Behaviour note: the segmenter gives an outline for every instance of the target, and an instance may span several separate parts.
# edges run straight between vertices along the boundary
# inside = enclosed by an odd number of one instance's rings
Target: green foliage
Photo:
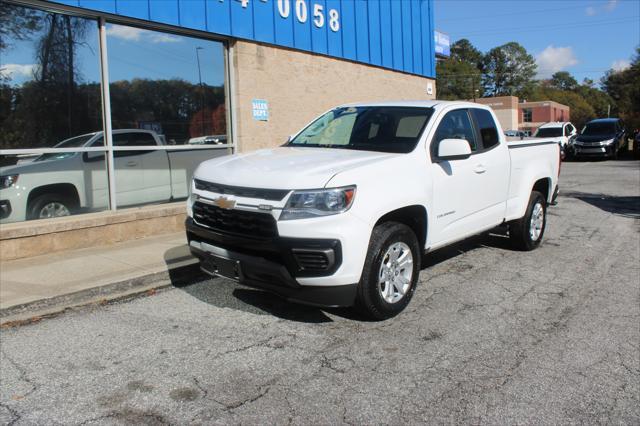
[[[578,86],[578,82],[569,72],[565,71],[560,71],[553,74],[551,78],[550,83],[551,87],[562,90],[575,90]]]
[[[524,97],[532,90],[532,83],[536,72],[537,66],[533,57],[528,53],[524,47],[515,42],[510,42],[492,49],[484,56],[482,64],[483,76],[484,94],[488,96],[495,96],[510,95]]]
[[[481,72],[473,65],[469,63],[459,61],[453,58],[448,58],[447,60],[438,62],[436,70],[438,77],[437,84],[438,98],[450,100],[461,99],[470,99],[481,96]]]
[[[482,52],[476,48],[471,43],[468,39],[460,39],[453,43],[450,48],[451,54],[451,58],[457,59],[459,61],[467,63],[475,66],[476,68],[481,69],[482,64],[483,56]]]
[[[640,45],[636,51],[630,67],[621,71],[617,71],[611,70],[606,73],[601,82],[604,90],[616,103],[616,113],[624,120],[630,129],[640,129]]]

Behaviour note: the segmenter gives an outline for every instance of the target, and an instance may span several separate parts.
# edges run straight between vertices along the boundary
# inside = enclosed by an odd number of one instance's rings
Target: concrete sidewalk
[[[185,281],[198,274],[197,261],[190,255],[183,232],[161,235],[102,247],[68,251],[47,255],[8,261],[0,261],[0,324],[53,313],[75,306],[120,298],[157,288],[169,286],[179,281]]]

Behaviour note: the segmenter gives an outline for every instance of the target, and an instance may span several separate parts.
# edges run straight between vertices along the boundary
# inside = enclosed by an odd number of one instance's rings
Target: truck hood
[[[342,171],[349,170],[396,157],[401,154],[395,154],[342,149],[322,148],[303,148],[282,147],[273,149],[266,149],[244,154],[237,154],[214,159],[203,162],[194,173],[194,177],[211,182],[236,186],[272,189],[312,189],[324,187],[331,178]]]

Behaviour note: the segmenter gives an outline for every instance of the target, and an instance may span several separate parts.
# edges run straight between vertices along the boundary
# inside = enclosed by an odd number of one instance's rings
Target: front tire
[[[376,226],[373,230],[361,279],[359,283],[356,301],[356,307],[367,317],[376,320],[383,320],[393,317],[405,309],[412,297],[417,283],[420,270],[421,251],[415,233],[406,225],[395,222],[389,222]]]
[[[37,219],[42,219],[68,216],[74,213],[73,203],[69,198],[61,194],[57,194],[45,194],[38,196],[29,204],[28,211],[29,213],[28,218],[32,220]]]
[[[532,191],[524,217],[512,222],[509,227],[509,237],[514,247],[520,250],[527,251],[533,250],[539,246],[542,240],[546,226],[546,213],[547,207],[546,200],[540,192],[536,191]]]

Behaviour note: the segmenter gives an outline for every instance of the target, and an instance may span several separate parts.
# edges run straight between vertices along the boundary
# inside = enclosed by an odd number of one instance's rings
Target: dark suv
[[[626,146],[626,142],[624,124],[621,119],[615,118],[607,118],[605,119],[596,119],[588,122],[585,126],[581,133],[575,140],[573,144],[573,153],[575,157],[594,157],[617,158],[619,151]]]

